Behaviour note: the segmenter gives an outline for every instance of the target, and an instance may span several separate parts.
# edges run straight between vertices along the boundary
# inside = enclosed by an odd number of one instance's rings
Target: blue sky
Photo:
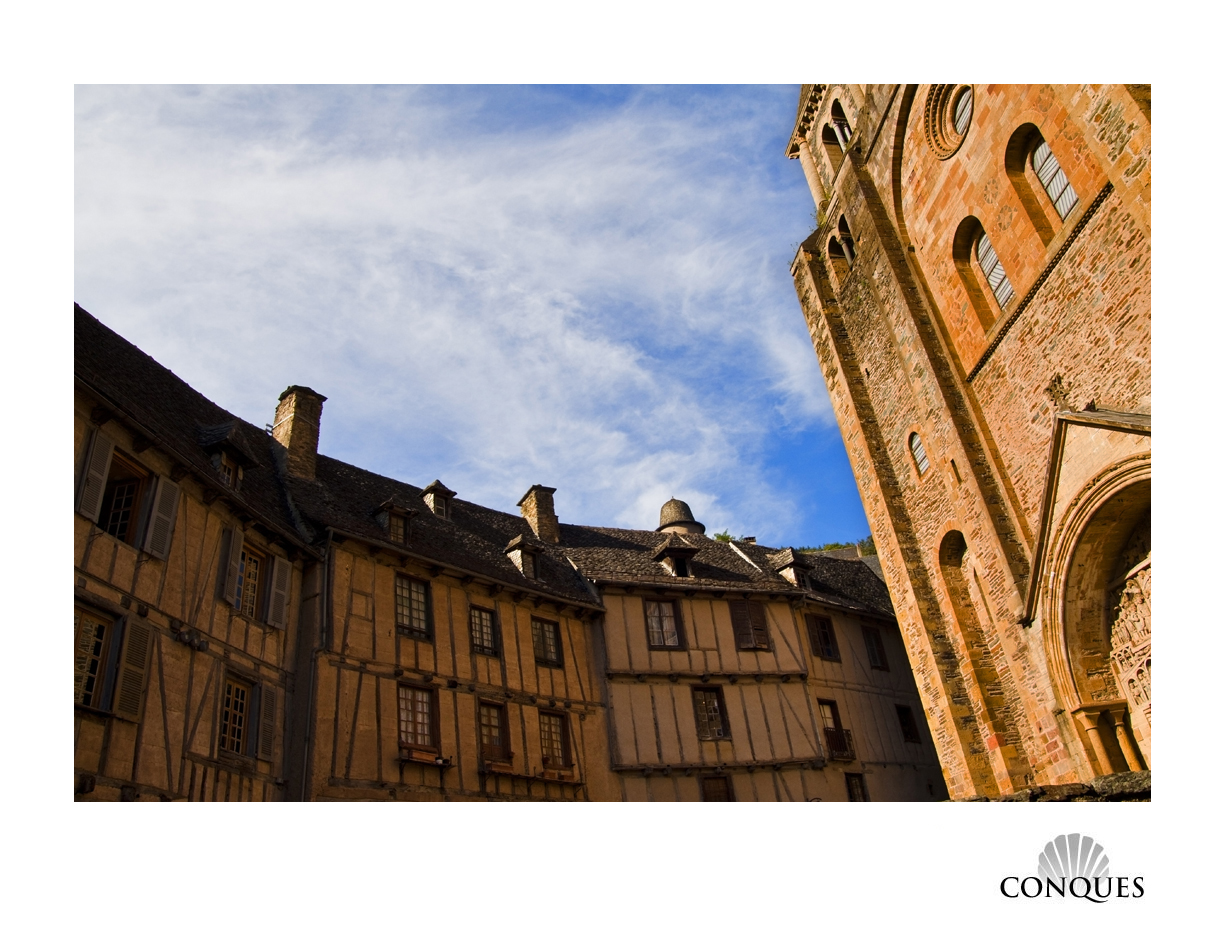
[[[420,486],[438,477],[463,498],[508,511],[533,482],[555,486],[558,515],[564,522],[652,528],[669,496],[686,499],[711,533],[724,528],[772,544],[814,544],[863,537],[868,529],[787,268],[811,226],[812,204],[798,163],[784,157],[798,86],[680,87],[79,87],[75,95],[75,299],[216,402],[258,425],[270,421],[278,393],[289,383],[307,384],[328,396],[322,423],[322,452]]]

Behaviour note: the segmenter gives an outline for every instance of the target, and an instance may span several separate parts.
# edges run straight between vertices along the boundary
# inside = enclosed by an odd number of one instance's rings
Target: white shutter
[[[266,682],[260,685],[260,700],[257,736],[257,749],[256,754],[258,759],[269,761],[273,760],[273,747],[276,725],[276,714],[277,690]]]
[[[290,581],[292,573],[291,563],[283,558],[274,556],[269,601],[266,620],[268,625],[281,629],[286,628],[290,594]]]
[[[179,486],[166,477],[159,477],[153,499],[149,524],[143,549],[155,557],[162,560],[168,559],[180,494]]]
[[[226,529],[228,541],[223,588],[223,598],[236,609],[241,606],[238,600],[239,578],[242,568],[241,557],[244,540],[244,532],[236,527],[231,529]]]
[[[99,516],[115,445],[99,428],[94,434],[89,453],[86,459],[78,494],[76,510],[90,521],[96,522]]]

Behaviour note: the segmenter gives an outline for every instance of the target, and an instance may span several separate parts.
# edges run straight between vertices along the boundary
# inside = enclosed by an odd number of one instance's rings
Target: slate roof
[[[190,469],[195,477],[225,494],[269,526],[319,553],[327,530],[465,571],[507,586],[601,608],[600,597],[588,579],[601,584],[646,585],[708,591],[772,593],[801,596],[854,611],[893,616],[885,583],[865,561],[717,541],[700,534],[670,535],[648,530],[560,525],[560,545],[540,544],[538,580],[523,576],[505,553],[508,543],[520,536],[536,538],[525,519],[453,497],[448,521],[433,514],[422,498],[422,489],[319,454],[314,481],[287,476],[280,466],[283,450],[263,429],[244,421],[202,396],[177,376],[76,305],[75,310],[75,370],[77,378],[123,418]],[[251,460],[237,495],[219,481],[208,451],[220,442]],[[377,517],[379,508],[389,502],[412,514],[405,544],[393,544]],[[653,558],[669,545],[684,545],[696,549],[689,561],[691,578],[676,578]],[[808,569],[816,587],[811,593],[795,588],[776,571],[793,559]],[[445,490],[437,480],[426,489]]]
[[[269,526],[305,545],[310,539],[299,535],[277,477],[277,464],[269,437],[262,428],[247,423],[204,397],[176,375],[75,304],[75,374],[81,383],[104,400],[105,404],[185,466],[201,481],[237,502]],[[254,464],[245,466],[240,490],[237,494],[223,484],[211,463],[209,447],[219,439],[233,444]]]

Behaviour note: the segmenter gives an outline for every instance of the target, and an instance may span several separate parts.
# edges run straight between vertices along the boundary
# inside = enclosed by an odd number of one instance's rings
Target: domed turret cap
[[[659,531],[671,530],[678,533],[687,533],[704,534],[705,526],[695,520],[690,507],[683,501],[672,498],[661,507]]]

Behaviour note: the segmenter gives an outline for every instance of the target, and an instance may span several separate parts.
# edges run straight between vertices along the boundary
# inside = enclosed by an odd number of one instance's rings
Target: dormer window
[[[447,520],[451,519],[451,499],[457,494],[436,480],[422,491],[422,498],[427,506],[437,517]]]
[[[526,578],[533,579],[539,579],[539,555],[542,548],[521,534],[512,539],[505,548],[505,552],[509,558]]]
[[[223,451],[212,454],[211,462],[222,483],[233,490],[238,491],[243,477],[243,470],[240,464],[229,454]]]
[[[684,578],[690,577],[689,566],[686,558],[680,557],[671,557],[665,559],[664,563],[666,567],[674,576]]]
[[[690,559],[698,553],[698,548],[685,540],[683,535],[669,534],[668,539],[661,542],[651,553],[652,559],[661,565],[664,570],[673,576],[680,578],[691,578],[693,574]]]
[[[393,496],[377,508],[374,513],[375,519],[386,534],[391,543],[403,546],[407,544],[410,536],[410,520],[419,513],[406,507],[406,501]]]
[[[408,520],[406,516],[397,514],[389,514],[389,525],[388,529],[390,538],[393,543],[404,544],[407,539],[407,530]]]

